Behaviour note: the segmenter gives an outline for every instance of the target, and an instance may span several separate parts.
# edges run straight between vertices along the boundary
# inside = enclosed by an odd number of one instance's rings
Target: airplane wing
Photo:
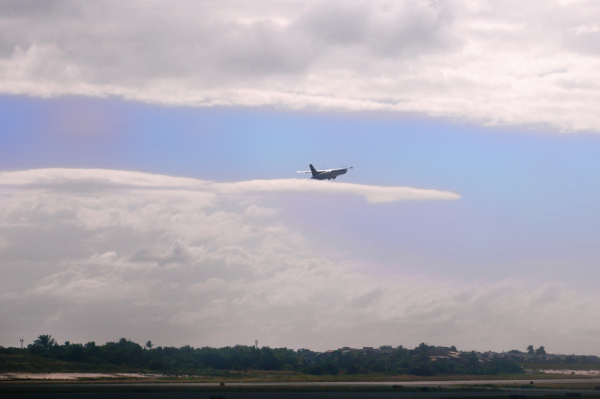
[[[310,171],[297,171],[297,173],[313,173]]]

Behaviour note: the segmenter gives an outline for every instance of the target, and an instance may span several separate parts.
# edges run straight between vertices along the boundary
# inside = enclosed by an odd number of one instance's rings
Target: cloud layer
[[[524,3],[515,1],[457,1],[449,2],[419,1],[273,1],[169,2],[151,1],[122,3],[114,1],[85,2],[60,1],[42,2],[3,1],[0,11],[0,92],[48,97],[58,95],[117,96],[132,100],[175,105],[273,106],[293,109],[380,110],[442,117],[488,124],[547,126],[563,131],[600,130],[599,104],[600,94],[596,76],[599,68],[600,5],[593,1],[569,1],[559,0]]]
[[[0,323],[1,345],[17,345],[22,334],[30,342],[37,334],[50,333],[60,340],[101,342],[126,337],[141,342],[150,339],[158,345],[213,345],[252,344],[256,338],[263,345],[325,349],[348,345],[415,345],[423,341],[472,349],[522,349],[529,344],[544,344],[553,351],[600,352],[596,338],[600,332],[600,297],[576,292],[552,281],[536,284],[520,281],[462,283],[445,278],[410,276],[401,274],[381,275],[373,272],[368,260],[354,258],[337,248],[318,245],[285,224],[284,210],[265,205],[260,198],[289,192],[289,181],[220,184],[189,179],[121,171],[53,169],[0,173]],[[380,193],[363,193],[360,185],[340,194],[361,194],[381,200]],[[308,190],[315,200],[328,192]]]
[[[136,172],[118,171],[91,169],[81,169],[77,170],[56,168],[13,172],[0,172],[0,184],[39,187],[50,186],[54,188],[65,184],[74,188],[90,185],[97,187],[104,186],[117,186],[155,188],[177,188],[181,190],[197,190],[226,195],[240,195],[256,193],[318,193],[363,195],[370,203],[381,203],[405,200],[455,200],[461,198],[458,194],[446,191],[400,187],[373,186],[349,183],[316,181],[308,178],[302,179],[285,179],[257,180],[229,183],[218,183],[188,178],[182,178]]]

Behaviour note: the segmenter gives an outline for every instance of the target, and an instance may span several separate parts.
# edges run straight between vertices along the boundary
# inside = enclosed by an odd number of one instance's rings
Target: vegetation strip
[[[195,348],[187,345],[180,348],[170,347],[154,347],[149,340],[144,346],[123,338],[118,341],[99,345],[94,342],[58,345],[50,335],[42,335],[25,349],[11,348],[0,348],[0,372],[44,372],[75,371],[100,372],[104,371],[125,372],[145,371],[158,373],[197,375],[222,375],[227,376],[227,372],[248,372],[254,370],[283,371],[318,376],[355,375],[377,373],[396,375],[431,376],[436,375],[490,375],[523,373],[523,369],[514,361],[502,358],[482,360],[473,352],[459,352],[454,348],[431,346],[423,343],[413,349],[387,346],[361,349],[345,348],[323,352],[315,352],[305,349],[295,350],[284,348],[275,348],[237,345],[232,347],[216,348],[207,347]]]

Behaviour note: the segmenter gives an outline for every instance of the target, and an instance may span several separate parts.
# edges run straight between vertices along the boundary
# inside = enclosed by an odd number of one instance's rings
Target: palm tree
[[[151,341],[150,340],[146,342],[145,346],[147,349],[151,349],[153,345]]]
[[[52,335],[39,335],[37,339],[34,342],[35,345],[37,345],[41,346],[45,348],[48,348],[55,345],[56,343],[55,339],[50,336]]]

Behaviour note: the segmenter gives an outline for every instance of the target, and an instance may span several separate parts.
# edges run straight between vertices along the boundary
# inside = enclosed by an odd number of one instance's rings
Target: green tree
[[[265,370],[281,370],[283,366],[281,360],[276,357],[272,350],[269,349],[264,351],[264,347],[262,350],[263,352],[257,363],[258,368]]]
[[[534,349],[533,345],[529,345],[527,348],[527,353],[530,354],[534,354]]]
[[[540,356],[546,355],[545,347],[544,346],[540,346],[539,348],[535,350],[535,355]]]
[[[37,339],[35,340],[34,341],[34,345],[40,346],[45,348],[49,348],[57,344],[54,338],[53,339],[51,335],[39,335]]]
[[[334,363],[330,361],[331,362],[327,362],[321,366],[324,374],[337,375],[339,372],[339,367]]]
[[[153,345],[151,341],[149,340],[148,340],[145,345],[145,346],[147,349],[151,349]]]
[[[414,358],[412,361],[412,366],[408,373],[415,375],[432,375],[433,371],[431,367],[430,354],[430,349],[428,345],[422,342],[419,346],[412,351],[414,354]]]
[[[66,360],[73,362],[80,362],[84,361],[85,357],[85,353],[83,345],[79,344],[72,344],[67,347],[66,352]]]

